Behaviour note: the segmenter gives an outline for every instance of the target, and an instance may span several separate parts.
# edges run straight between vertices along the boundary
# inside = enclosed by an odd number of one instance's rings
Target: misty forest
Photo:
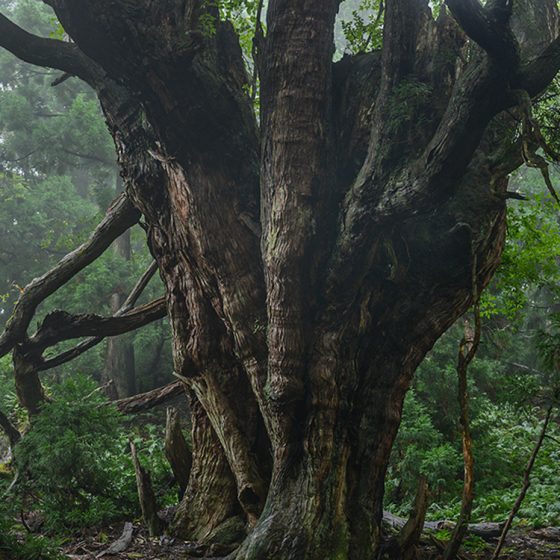
[[[560,3],[556,0],[0,0],[0,560],[180,559],[253,560],[560,560]]]

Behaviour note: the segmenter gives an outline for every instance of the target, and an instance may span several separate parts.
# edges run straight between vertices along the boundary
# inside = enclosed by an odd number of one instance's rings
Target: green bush
[[[31,428],[17,447],[15,455],[18,469],[24,474],[24,480],[18,487],[18,493],[25,506],[32,504],[31,496],[38,497],[39,510],[44,514],[46,529],[58,531],[101,524],[122,516],[136,514],[136,503],[134,475],[120,432],[120,414],[104,400],[92,380],[82,376],[76,376],[53,388],[53,400],[44,406],[41,412],[33,422]]]
[[[0,500],[0,560],[59,560],[61,557],[56,550],[56,542],[42,536],[35,536],[28,533],[13,520],[13,512],[9,507],[9,502],[6,500]],[[0,497],[5,489],[0,484]]]

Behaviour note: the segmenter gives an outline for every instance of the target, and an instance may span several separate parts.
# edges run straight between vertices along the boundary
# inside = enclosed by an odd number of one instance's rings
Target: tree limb
[[[542,92],[550,83],[560,68],[560,37],[558,37],[550,43],[536,59],[526,64],[521,68],[519,78],[515,85],[521,89],[527,91],[530,96],[534,97]]]
[[[416,54],[419,31],[422,27],[421,22],[431,18],[431,13],[427,3],[422,0],[387,1],[384,20],[382,63],[383,68],[381,92],[383,95],[404,77],[413,71]]]
[[[101,255],[111,244],[118,237],[138,221],[140,214],[124,193],[114,201],[103,220],[97,227],[89,239],[75,250],[67,255],[50,271],[28,284],[19,298],[4,331],[0,337],[0,357],[6,355],[16,344],[24,339],[28,327],[38,305]]]
[[[164,317],[167,313],[165,297],[162,297],[145,305],[136,308],[124,314],[106,317],[93,314],[74,315],[60,310],[53,311],[47,315],[37,333],[30,339],[29,344],[40,352],[47,348],[65,340],[91,336],[103,338],[111,336],[116,336],[139,328]]]
[[[4,15],[0,13],[0,46],[8,50],[21,60],[38,66],[54,68],[62,71],[67,74],[74,75],[91,84],[103,75],[103,71],[74,44],[53,39],[40,37],[26,31],[14,23]]]
[[[184,393],[185,384],[181,381],[177,381],[162,387],[146,392],[112,402],[122,414],[131,414],[145,411],[164,403]]]
[[[50,359],[43,361],[39,366],[39,371],[44,371],[56,367],[74,359],[100,343],[105,338],[102,336],[94,336],[81,342],[73,348],[58,355]],[[153,261],[134,287],[120,309],[115,313],[114,317],[119,317],[130,311],[157,270],[158,267],[156,261]]]
[[[97,156],[94,154],[86,154],[82,153],[66,148],[62,148],[62,152],[75,157],[91,161],[105,165],[110,166],[115,163],[102,157]]]
[[[506,64],[508,68],[517,68],[520,61],[518,45],[510,26],[510,20],[513,10],[513,2],[509,0],[493,0],[483,7],[478,0],[447,0],[447,4],[456,20],[468,36],[487,52],[489,56],[495,60]]]
[[[132,308],[158,269],[158,263],[154,260],[140,278],[121,307],[114,316],[118,316],[124,314]]]

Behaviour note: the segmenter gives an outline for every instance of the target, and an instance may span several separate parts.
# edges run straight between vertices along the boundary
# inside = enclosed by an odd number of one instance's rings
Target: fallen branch
[[[486,522],[480,523],[468,524],[467,529],[468,533],[479,537],[485,540],[491,540],[499,537],[504,527],[504,523]],[[438,521],[426,521],[424,524],[424,531],[434,531],[445,530],[454,531],[456,524],[449,520],[440,520]],[[395,529],[402,529],[406,523],[407,519],[394,515],[386,511],[383,514],[383,522]]]
[[[96,556],[96,558],[100,558],[106,555],[111,555],[118,554],[127,550],[130,545],[132,541],[134,529],[133,524],[127,521],[124,526],[123,531],[120,537],[115,541],[105,550]]]
[[[116,406],[119,411],[124,414],[130,414],[142,412],[164,403],[184,393],[184,386],[181,380],[156,389],[129,397],[112,402],[111,404]]]

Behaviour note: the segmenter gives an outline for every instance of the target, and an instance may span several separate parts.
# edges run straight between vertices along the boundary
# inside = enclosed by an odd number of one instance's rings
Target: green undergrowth
[[[455,331],[441,341],[419,370],[413,386],[406,398],[401,426],[392,454],[386,485],[386,509],[398,515],[408,516],[416,492],[418,479],[422,475],[428,478],[431,502],[427,516],[428,520],[453,519],[458,517],[461,505],[463,463],[460,432],[456,420],[458,413],[456,401],[456,374],[454,363],[438,361],[442,356],[451,353],[442,346],[454,344],[459,338]],[[504,377],[502,364],[482,356],[472,363],[469,386],[471,423],[475,464],[475,499],[472,517],[473,522],[500,522],[505,521],[522,487],[525,467],[540,433],[544,414],[543,408],[534,404],[521,405],[517,400],[521,394],[529,395],[533,391],[527,378]],[[557,497],[560,486],[560,428],[557,421],[552,421],[531,475],[531,485],[515,521],[515,526],[528,527],[560,526],[560,502]],[[506,383],[510,401],[492,399],[488,394],[490,389]]]
[[[31,512],[40,519],[38,530],[49,535],[70,535],[81,529],[99,527],[117,520],[136,518],[140,516],[134,470],[129,450],[130,439],[136,444],[142,464],[150,472],[160,506],[165,506],[176,501],[177,492],[172,483],[172,476],[163,451],[163,427],[150,424],[136,425],[110,405],[92,380],[84,376],[77,375],[51,388],[52,402],[46,404],[15,450],[15,463],[11,468],[20,472],[19,480],[10,496],[10,508],[0,514],[3,520],[16,517],[19,511]],[[7,535],[17,533],[17,526],[11,531],[4,529]]]

